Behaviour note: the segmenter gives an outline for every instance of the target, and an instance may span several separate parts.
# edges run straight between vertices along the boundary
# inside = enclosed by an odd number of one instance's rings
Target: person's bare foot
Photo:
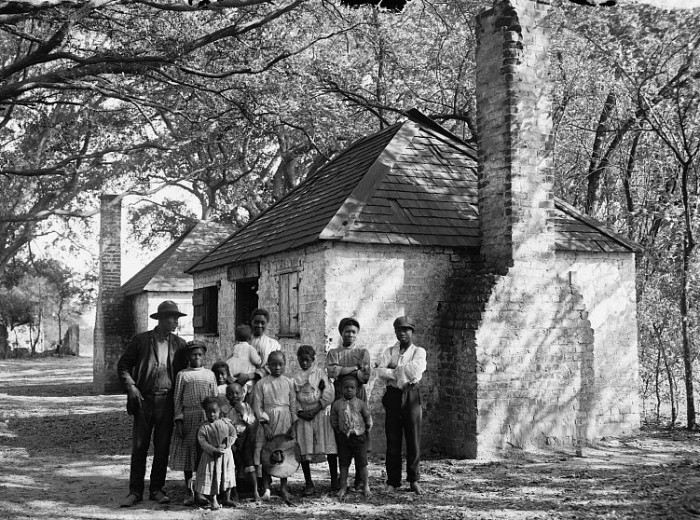
[[[346,494],[346,490],[344,489],[340,489],[337,495],[339,501],[343,502],[344,501],[345,501]]]
[[[315,492],[315,487],[313,483],[307,483],[303,492],[303,496],[309,496],[314,494]]]
[[[415,493],[419,495],[422,495],[424,492],[418,482],[412,482],[410,485],[410,489]]]
[[[365,499],[366,498],[370,498],[372,494],[368,485],[366,485],[363,490],[362,493]]]
[[[186,495],[183,501],[183,506],[190,506],[194,505],[194,495],[192,491],[188,489],[186,492]]]
[[[133,506],[137,503],[141,501],[141,498],[136,495],[137,494],[131,493],[120,503],[120,507],[131,507]]]
[[[212,510],[218,510],[222,508],[221,504],[218,501],[216,495],[212,495],[210,506]]]
[[[265,489],[263,494],[261,498],[264,501],[269,501],[271,498],[271,494],[270,489]]]
[[[203,507],[210,505],[210,501],[202,494],[198,492],[195,492],[195,495],[194,500],[197,505]]]
[[[170,498],[161,490],[155,492],[150,494],[150,500],[158,502],[160,504],[166,504],[170,502]]]
[[[387,484],[384,489],[384,492],[387,493],[392,493],[396,492],[398,488]]]
[[[227,507],[235,507],[239,506],[237,502],[229,498],[224,497],[220,502],[221,505]]]

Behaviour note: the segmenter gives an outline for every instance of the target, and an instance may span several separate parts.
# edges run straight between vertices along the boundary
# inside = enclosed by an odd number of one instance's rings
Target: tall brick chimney
[[[502,275],[518,261],[543,260],[554,252],[554,233],[548,220],[549,212],[554,208],[549,137],[552,128],[546,15],[550,8],[550,0],[507,0],[494,2],[495,7],[477,16],[476,89],[478,137],[479,208],[482,239],[482,253],[488,267]]]
[[[94,333],[93,390],[97,393],[112,393],[120,391],[120,384],[117,376],[116,365],[124,347],[124,305],[121,290],[121,204],[116,195],[102,195],[100,211],[100,239],[98,295]]]

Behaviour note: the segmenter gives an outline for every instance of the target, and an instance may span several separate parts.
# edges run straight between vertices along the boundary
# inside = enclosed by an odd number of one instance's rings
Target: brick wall
[[[581,293],[594,334],[594,349],[592,362],[593,374],[591,394],[593,401],[585,427],[585,435],[587,439],[628,434],[638,430],[640,422],[640,409],[635,273],[635,258],[633,253],[605,254],[601,253],[557,252],[557,271],[570,278],[573,286]]]
[[[445,418],[440,435],[440,448],[456,456],[472,457],[496,449],[589,441],[604,433],[629,431],[635,421],[635,399],[624,399],[624,406],[614,402],[616,392],[633,393],[636,380],[636,315],[634,311],[634,266],[629,255],[589,257],[566,254],[557,262],[554,248],[555,234],[550,217],[553,210],[550,135],[551,128],[547,50],[547,1],[512,0],[500,2],[477,18],[477,106],[481,256],[452,255],[455,279],[440,306],[439,322],[440,354],[440,405]],[[609,324],[605,307],[608,303],[618,307],[626,326]],[[601,345],[597,337],[609,339],[611,345]],[[621,286],[616,293],[607,284]]]
[[[357,342],[370,351],[373,368],[384,349],[396,342],[393,327],[394,318],[403,315],[410,315],[417,325],[414,342],[426,349],[428,366],[421,383],[421,393],[424,412],[424,420],[422,440],[425,449],[436,446],[440,429],[445,417],[439,410],[439,374],[438,307],[450,282],[452,270],[451,251],[441,248],[427,248],[400,246],[335,243],[325,253],[325,276],[327,305],[324,319],[325,325],[324,336],[329,348],[338,346],[341,341],[337,326],[342,317],[353,316],[362,324]],[[369,384],[370,405],[375,425],[373,432],[374,452],[381,453],[385,450],[384,413],[381,401],[385,386],[374,373]]]
[[[116,364],[123,351],[127,339],[134,333],[121,291],[121,204],[114,201],[115,195],[103,195],[101,199],[99,256],[100,262],[96,316],[94,336],[93,377],[93,390],[98,393],[118,392],[121,388],[117,375]]]

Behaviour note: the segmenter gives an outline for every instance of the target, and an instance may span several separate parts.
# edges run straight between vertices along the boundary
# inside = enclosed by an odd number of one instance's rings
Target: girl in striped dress
[[[179,372],[176,379],[174,398],[174,430],[171,445],[169,461],[170,469],[184,472],[186,484],[186,495],[183,505],[194,505],[194,496],[192,488],[192,477],[197,468],[199,457],[198,453],[197,432],[200,425],[206,418],[202,405],[204,398],[209,396],[218,398],[217,380],[213,372],[201,366],[206,352],[206,345],[199,341],[192,341],[187,344],[187,353],[190,367]],[[197,497],[199,503],[208,503],[199,493]]]

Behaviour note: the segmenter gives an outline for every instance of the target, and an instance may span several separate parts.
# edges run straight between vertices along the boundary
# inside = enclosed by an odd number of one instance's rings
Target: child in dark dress
[[[234,459],[237,469],[243,469],[253,491],[254,500],[259,503],[260,499],[257,484],[254,457],[257,423],[253,409],[244,399],[246,395],[244,387],[238,383],[234,383],[227,385],[226,394],[228,404],[225,415],[232,421],[236,428],[238,436],[234,446]],[[240,500],[235,485],[231,493],[234,500]]]

